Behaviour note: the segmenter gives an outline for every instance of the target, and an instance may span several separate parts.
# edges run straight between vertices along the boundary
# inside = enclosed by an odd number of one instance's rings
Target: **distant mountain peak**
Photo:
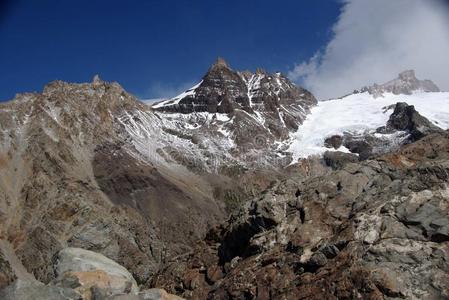
[[[216,61],[214,63],[211,67],[210,69],[221,68],[225,68],[230,69],[229,65],[228,64],[225,60],[225,59],[221,57],[217,57]]]
[[[404,81],[412,81],[417,80],[414,70],[408,70],[401,72],[398,76],[398,78]]]
[[[382,97],[384,93],[392,93],[396,95],[404,94],[409,96],[415,92],[441,92],[437,85],[430,80],[421,80],[417,78],[414,70],[407,70],[400,73],[397,78],[385,83],[380,85],[376,84],[367,87],[363,87],[360,91],[355,92],[367,92],[376,97]]]
[[[99,75],[97,74],[95,74],[92,80],[93,85],[94,84],[98,84],[103,83],[103,82]]]

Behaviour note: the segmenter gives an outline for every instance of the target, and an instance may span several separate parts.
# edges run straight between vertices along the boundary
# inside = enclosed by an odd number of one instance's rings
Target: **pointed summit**
[[[100,84],[104,81],[102,81],[98,74],[95,74],[92,80],[92,82],[94,85],[99,84]]]
[[[267,75],[267,72],[262,68],[257,68],[256,70],[256,74],[261,75]]]
[[[397,95],[402,94],[406,95],[410,95],[415,92],[439,92],[440,90],[437,85],[430,80],[421,80],[416,77],[414,70],[407,70],[400,73],[397,78],[390,81],[381,85],[377,84],[367,87],[362,88],[360,92],[367,92],[374,96],[375,98],[379,97],[383,97],[384,93],[392,93]]]
[[[212,65],[211,69],[221,68],[225,68],[230,69],[229,65],[227,63],[222,57],[218,57],[214,64]]]

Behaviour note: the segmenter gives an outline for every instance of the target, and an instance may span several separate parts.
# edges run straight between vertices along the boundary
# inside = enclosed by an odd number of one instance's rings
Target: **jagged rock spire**
[[[230,69],[229,65],[227,63],[222,57],[218,57],[214,64],[211,67],[211,69],[224,68]]]
[[[95,74],[92,81],[93,84],[99,84],[103,82],[99,76],[98,74]]]

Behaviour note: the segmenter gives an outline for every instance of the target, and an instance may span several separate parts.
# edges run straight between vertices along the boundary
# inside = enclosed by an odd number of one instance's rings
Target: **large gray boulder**
[[[136,282],[127,269],[108,258],[98,253],[79,248],[65,248],[58,253],[57,260],[55,267],[56,278],[55,283],[60,286],[73,288],[78,291],[86,297],[90,296],[93,288],[102,291],[102,294],[111,295],[124,293],[125,294],[136,294],[139,290]]]
[[[326,165],[336,170],[341,169],[347,164],[356,162],[359,160],[357,155],[352,153],[346,153],[339,151],[327,151],[323,154],[323,158]]]

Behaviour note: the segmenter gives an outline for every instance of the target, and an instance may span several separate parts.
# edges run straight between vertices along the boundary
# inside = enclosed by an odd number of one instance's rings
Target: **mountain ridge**
[[[407,70],[400,73],[397,78],[380,85],[376,84],[372,85],[373,86],[364,87],[358,91],[356,89],[355,93],[359,93],[367,92],[375,97],[382,97],[384,93],[392,93],[396,95],[401,94],[410,95],[414,92],[441,92],[437,85],[430,80],[427,79],[423,80],[419,80],[416,76],[414,70]]]

